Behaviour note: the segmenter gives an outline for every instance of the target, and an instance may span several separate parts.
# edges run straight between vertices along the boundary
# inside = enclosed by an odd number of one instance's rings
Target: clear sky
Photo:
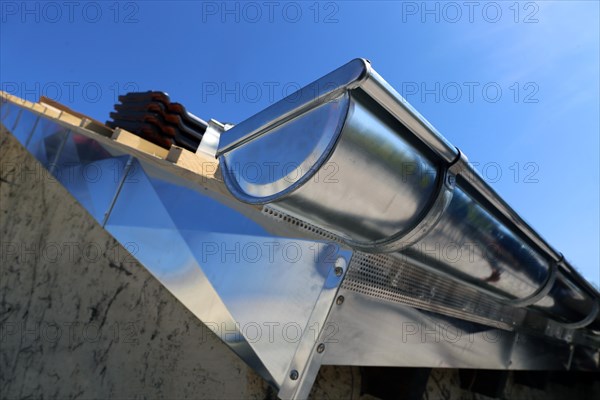
[[[43,94],[103,121],[107,119],[117,94],[132,90],[162,90],[203,118],[237,123],[291,92],[358,56],[370,59],[375,69],[445,136],[465,152],[487,181],[537,230],[597,286],[600,279],[599,235],[600,173],[599,1],[395,2],[352,1],[298,2],[271,1],[243,2],[178,2],[174,1],[38,2],[5,1],[1,2],[0,49],[0,78],[2,89],[33,101]]]

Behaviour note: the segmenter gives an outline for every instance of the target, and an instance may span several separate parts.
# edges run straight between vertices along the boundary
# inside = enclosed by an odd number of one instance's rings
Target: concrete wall
[[[274,391],[197,320],[74,201],[11,136],[2,131],[0,141],[0,398],[238,398],[261,399],[275,398]],[[362,375],[358,367],[322,367],[311,394],[312,398],[367,400],[374,397],[361,394]],[[482,399],[487,398],[459,388],[457,370],[434,370],[427,381],[425,399]],[[589,398],[590,388],[568,388],[561,386],[547,392],[511,384],[507,391],[509,398],[530,399],[547,399],[554,395],[565,395],[569,398]],[[397,398],[403,398],[400,387]]]

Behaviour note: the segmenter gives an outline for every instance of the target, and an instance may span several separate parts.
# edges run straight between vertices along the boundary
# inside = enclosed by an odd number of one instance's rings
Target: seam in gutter
[[[439,175],[440,181],[433,200],[417,224],[407,232],[389,237],[383,240],[366,245],[355,241],[346,240],[344,241],[354,248],[370,253],[375,252],[394,252],[403,250],[415,244],[432,231],[437,225],[443,216],[453,197],[454,191],[456,184],[456,176],[464,170],[468,164],[468,158],[457,148],[457,157],[446,167],[441,168]]]
[[[600,310],[600,305],[596,300],[592,309],[588,315],[583,320],[571,323],[567,323],[557,322],[560,326],[566,329],[576,329],[583,328],[587,326],[595,320]]]
[[[372,98],[391,113],[421,141],[445,161],[453,164],[459,160],[460,154],[450,158],[459,149],[453,146],[423,117],[415,110],[382,78],[372,69],[369,78],[361,86]],[[542,252],[547,254],[552,261],[560,262],[560,253],[556,250],[503,200],[492,187],[485,182],[470,165],[465,164],[461,174],[465,179],[492,207],[489,211],[493,214],[499,214],[506,219],[515,230],[523,235],[535,245]],[[598,297],[598,291],[584,279],[580,277],[568,263],[564,263],[564,268],[587,293],[594,297]]]
[[[496,213],[503,217],[510,224],[506,227],[510,227],[514,228],[515,232],[520,233],[525,238],[531,241],[538,251],[544,253],[553,261],[559,264],[575,281],[582,290],[592,297],[598,298],[598,292],[588,281],[581,277],[573,269],[563,258],[561,253],[556,250],[550,245],[501,198],[492,187],[482,180],[482,179],[471,166],[468,166],[469,172],[460,174],[470,186],[492,206],[489,210],[492,214]]]
[[[463,174],[469,165],[469,161],[466,155],[456,146],[457,155],[455,159],[449,164],[448,170],[455,176],[461,174]]]
[[[123,175],[120,181],[116,190],[115,194],[112,199],[108,209],[105,214],[103,219],[102,226],[104,228],[109,219],[109,218],[116,203],[118,197],[124,185],[132,165],[135,158],[133,156],[129,156],[126,164],[123,170]]]
[[[532,294],[521,299],[516,299],[509,301],[512,306],[519,307],[525,307],[536,303],[546,296],[553,287],[558,275],[559,264],[563,261],[549,263],[550,265],[547,278],[539,289]]]
[[[589,282],[576,273],[568,262],[564,259],[563,255],[552,247],[501,198],[493,188],[486,183],[472,167],[468,162],[466,156],[457,148],[459,154],[450,167],[455,169],[455,174],[460,175],[471,188],[489,204],[489,212],[503,218],[508,228],[514,228],[515,233],[519,233],[523,239],[529,240],[536,250],[548,256],[552,262],[557,264],[558,269],[564,270],[577,283],[579,288],[593,298],[598,298],[598,291],[590,285]]]
[[[442,168],[439,174],[439,181],[438,186],[428,207],[424,212],[422,218],[407,232],[403,232],[384,239],[366,244],[347,239],[344,241],[354,248],[370,253],[377,253],[381,252],[388,253],[404,250],[418,242],[432,231],[440,221],[452,199],[455,185],[455,175],[447,168]]]

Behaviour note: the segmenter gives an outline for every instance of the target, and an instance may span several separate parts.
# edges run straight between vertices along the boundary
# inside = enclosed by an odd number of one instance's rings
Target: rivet
[[[341,296],[338,296],[336,300],[336,304],[339,305],[343,304],[344,300],[344,296],[339,295]]]
[[[320,343],[317,347],[317,353],[323,353],[323,352],[325,349],[325,345],[322,343]]]
[[[452,174],[448,174],[447,179],[447,185],[452,188],[453,188],[456,183],[456,176]]]
[[[297,370],[292,370],[290,373],[290,379],[295,381],[296,380],[299,378],[299,374]]]

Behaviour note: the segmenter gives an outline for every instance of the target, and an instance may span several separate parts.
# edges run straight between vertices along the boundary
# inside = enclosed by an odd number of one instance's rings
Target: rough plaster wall
[[[36,161],[12,138],[3,133],[0,137],[0,160],[2,167],[0,178],[0,240],[2,245],[0,277],[0,319],[2,330],[0,340],[0,398],[6,398],[231,398],[264,398],[267,389],[262,380],[213,335],[141,266],[74,201],[62,186],[49,178]]]

